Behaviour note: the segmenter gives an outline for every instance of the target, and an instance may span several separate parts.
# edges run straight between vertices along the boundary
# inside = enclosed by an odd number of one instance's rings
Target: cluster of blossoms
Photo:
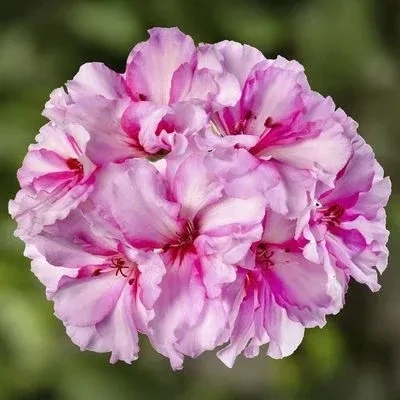
[[[267,60],[257,49],[231,41],[195,46],[191,38],[176,29],[150,29],[150,39],[135,46],[127,59],[126,73],[120,74],[99,63],[84,64],[72,80],[52,93],[43,113],[50,121],[40,130],[36,143],[31,145],[17,176],[22,187],[8,208],[18,224],[16,235],[26,243],[25,255],[32,259],[32,270],[46,287],[46,295],[54,302],[55,314],[63,322],[72,341],[82,349],[111,353],[111,362],[122,360],[129,363],[138,357],[138,333],[146,335],[156,350],[170,359],[173,369],[181,368],[185,356],[195,357],[224,344],[216,354],[229,367],[242,351],[247,358],[257,356],[261,346],[268,343],[267,354],[275,359],[290,355],[302,341],[305,328],[325,325],[327,315],[336,313],[342,308],[350,277],[376,291],[380,288],[377,279],[387,266],[387,238],[384,207],[390,194],[390,184],[371,149],[357,133],[357,124],[327,98],[311,90],[301,64],[281,58]]]

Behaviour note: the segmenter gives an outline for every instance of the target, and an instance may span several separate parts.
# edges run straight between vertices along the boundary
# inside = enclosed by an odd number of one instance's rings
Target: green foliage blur
[[[114,400],[133,399],[230,400],[249,399],[298,400],[307,399],[400,400],[400,298],[398,265],[400,248],[399,162],[400,88],[400,3],[396,0],[200,0],[111,0],[107,1],[73,0],[22,0],[0,2],[0,355],[0,400]],[[167,361],[153,351],[144,339],[141,358],[130,366],[125,364],[109,365],[107,354],[82,352],[67,338],[62,325],[53,315],[52,304],[45,299],[44,289],[29,270],[29,261],[22,256],[23,246],[12,234],[16,226],[7,214],[7,202],[17,191],[16,172],[30,143],[45,122],[41,112],[51,90],[60,86],[74,75],[82,63],[100,60],[122,72],[128,52],[135,43],[146,38],[146,29],[154,26],[178,26],[197,41],[213,42],[228,38],[257,46],[270,58],[278,54],[299,60],[305,67],[313,88],[334,98],[335,102],[360,123],[360,133],[374,147],[377,157],[392,179],[394,190],[388,209],[391,234],[391,263],[382,280],[383,290],[375,294],[356,284],[351,285],[346,307],[339,315],[330,317],[325,329],[309,330],[299,350],[289,359],[275,361],[262,356],[252,360],[240,358],[231,371],[211,354],[187,361],[182,372],[173,373]]]

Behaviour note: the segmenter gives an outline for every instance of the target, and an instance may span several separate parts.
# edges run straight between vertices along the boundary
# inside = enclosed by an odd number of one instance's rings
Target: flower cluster
[[[261,346],[268,343],[267,354],[275,359],[290,355],[302,341],[305,328],[325,325],[327,315],[336,313],[342,308],[350,277],[376,291],[380,288],[377,279],[387,266],[387,238],[384,207],[390,194],[390,182],[375,159],[373,151],[357,133],[357,124],[327,98],[311,90],[301,64],[281,58],[267,59],[255,48],[230,41],[195,46],[191,38],[176,29],[151,29],[149,40],[135,46],[128,57],[126,70],[122,75],[99,63],[84,64],[72,80],[52,93],[43,113],[50,121],[40,130],[36,143],[31,145],[17,176],[22,187],[8,207],[18,226],[16,233],[26,244],[25,255],[32,259],[32,270],[46,287],[46,295],[54,302],[55,314],[63,322],[72,341],[82,349],[111,353],[111,362],[122,360],[129,363],[139,357],[138,334],[146,334],[155,349],[170,359],[173,369],[181,368],[185,356],[194,357],[224,344],[217,355],[229,368],[242,351],[247,358],[257,356]]]

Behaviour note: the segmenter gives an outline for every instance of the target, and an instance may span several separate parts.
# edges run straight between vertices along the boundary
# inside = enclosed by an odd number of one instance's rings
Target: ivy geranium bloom
[[[111,352],[111,362],[122,360],[129,363],[137,358],[139,350],[138,343],[138,332],[147,333],[148,321],[155,315],[152,309],[155,300],[159,294],[159,284],[166,270],[159,254],[146,252],[136,249],[117,226],[97,217],[91,210],[90,204],[86,203],[78,209],[71,212],[67,218],[47,227],[29,243],[30,248],[28,254],[36,263],[38,258],[43,257],[48,264],[45,269],[35,269],[37,276],[51,287],[47,295],[54,303],[55,315],[62,320],[72,340],[82,348],[100,352]],[[54,271],[51,277],[46,276],[50,268]]]
[[[344,271],[348,278],[352,277],[361,283],[367,284],[371,290],[376,291],[380,288],[377,271],[382,274],[387,265],[388,253],[386,246],[389,233],[386,228],[386,216],[384,208],[388,200],[391,190],[390,178],[384,178],[382,168],[376,160],[371,147],[356,133],[356,124],[340,112],[337,116],[343,120],[347,128],[346,133],[352,140],[353,154],[347,165],[338,175],[334,188],[320,188],[316,200],[310,204],[310,208],[305,215],[306,220],[300,217],[300,227],[306,222],[304,236],[309,240],[309,244],[304,248],[304,253],[310,260],[318,260],[326,248],[334,260],[337,268]]]
[[[50,123],[42,128],[36,139],[38,143],[30,145],[28,152],[17,175],[21,188],[14,200],[10,201],[9,207],[10,213],[18,223],[16,235],[21,237],[33,235],[39,233],[43,227],[67,216],[69,212],[86,199],[93,188],[95,177],[96,166],[86,154],[86,147],[90,137],[87,131],[79,125],[71,124],[64,126],[56,126]]]
[[[162,154],[171,150],[172,135],[179,133],[189,136],[202,128],[208,120],[207,110],[219,110],[223,106],[235,104],[240,95],[238,81],[229,73],[204,67],[201,63],[196,47],[191,37],[184,34],[177,28],[156,28],[149,30],[150,38],[145,42],[137,44],[132,50],[128,58],[125,74],[117,73],[101,63],[90,63],[83,65],[77,75],[66,84],[67,92],[60,88],[53,92],[44,112],[45,116],[54,121],[69,121],[81,123],[92,135],[87,151],[99,162],[122,161],[128,158],[150,156],[158,153]]]
[[[266,344],[266,355],[278,359],[292,354],[302,341],[306,328],[325,325],[327,316],[341,311],[351,277],[375,290],[379,290],[378,275],[386,269],[388,258],[385,208],[392,188],[373,152],[357,132],[357,124],[332,102],[311,89],[301,64],[279,57],[271,61],[255,48],[231,41],[197,45],[177,28],[153,28],[148,39],[131,49],[124,74],[116,72],[101,63],[86,63],[72,80],[52,93],[43,113],[51,121],[41,129],[35,144],[31,145],[17,175],[21,188],[8,208],[17,225],[16,233],[25,243],[25,255],[31,259],[32,271],[46,288],[46,296],[54,302],[55,315],[62,321],[71,340],[83,350],[111,353],[110,361],[133,362],[139,355],[139,333],[147,336],[155,349],[169,359],[173,370],[182,368],[185,357],[196,357],[219,346],[218,358],[230,368],[240,354],[254,358]]]
[[[233,328],[229,345],[218,353],[219,358],[228,366],[232,366],[237,356],[243,351],[247,358],[259,355],[259,347],[269,342],[267,354],[274,358],[281,358],[291,354],[302,341],[305,328],[318,326],[322,327],[326,322],[326,315],[338,312],[342,306],[345,283],[344,274],[336,273],[327,255],[316,263],[306,259],[303,254],[301,241],[295,240],[295,221],[290,220],[270,210],[266,215],[264,223],[264,230],[261,240],[253,245],[245,263],[239,265],[237,282],[240,281],[240,289],[236,291],[237,295],[236,302],[240,302],[239,310],[233,321]],[[227,288],[227,292],[230,297],[232,292]]]
[[[277,212],[295,217],[298,212],[308,204],[309,194],[313,192],[316,182],[321,181],[332,187],[336,175],[348,160],[351,152],[351,146],[344,133],[344,128],[334,117],[329,100],[310,90],[302,65],[295,62],[290,62],[281,57],[274,60],[266,60],[258,50],[232,42],[225,41],[214,45],[207,45],[202,49],[207,56],[207,62],[212,65],[219,64],[221,69],[234,74],[240,83],[242,92],[240,100],[233,107],[226,107],[212,115],[213,130],[220,136],[228,139],[229,143],[240,141],[235,147],[246,147],[249,152],[247,163],[256,165],[251,175],[257,175],[261,190],[267,190],[271,208]],[[275,177],[276,183],[272,189],[269,185],[271,175]],[[265,179],[268,185],[263,185]]]
[[[243,199],[225,195],[223,185],[207,166],[208,153],[189,148],[182,154],[168,156],[166,170],[162,174],[146,160],[131,160],[119,165],[114,165],[105,170],[99,178],[92,200],[103,216],[121,229],[132,245],[141,250],[158,254],[165,263],[166,273],[161,284],[161,293],[155,304],[155,317],[150,323],[151,330],[150,339],[157,350],[169,357],[174,368],[181,368],[184,355],[195,357],[204,351],[212,349],[228,339],[227,321],[232,305],[220,299],[222,285],[236,280],[236,264],[244,258],[253,242],[260,238],[262,230],[261,224],[264,214],[264,200],[259,196]]]

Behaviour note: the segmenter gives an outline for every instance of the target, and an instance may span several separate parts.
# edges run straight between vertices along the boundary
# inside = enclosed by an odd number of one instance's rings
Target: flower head
[[[175,28],[151,28],[149,40],[136,45],[128,57],[126,71],[120,74],[99,63],[84,64],[72,80],[52,93],[43,114],[51,120],[40,132],[36,144],[31,145],[18,175],[21,188],[8,207],[18,226],[16,233],[26,244],[25,255],[32,259],[32,271],[46,287],[46,296],[54,302],[55,314],[64,323],[68,336],[83,350],[111,353],[111,362],[136,360],[139,353],[139,333],[147,336],[155,349],[169,359],[174,369],[182,368],[185,356],[194,357],[223,345],[217,356],[229,367],[241,353],[248,357],[257,356],[262,345],[268,344],[267,354],[275,359],[291,355],[301,343],[306,328],[325,325],[327,316],[342,309],[351,277],[375,290],[379,290],[378,275],[387,267],[387,234],[384,208],[390,193],[390,184],[371,149],[357,133],[357,125],[328,99],[311,90],[301,64],[280,57],[270,61],[254,48],[231,41],[195,46],[192,39]]]

